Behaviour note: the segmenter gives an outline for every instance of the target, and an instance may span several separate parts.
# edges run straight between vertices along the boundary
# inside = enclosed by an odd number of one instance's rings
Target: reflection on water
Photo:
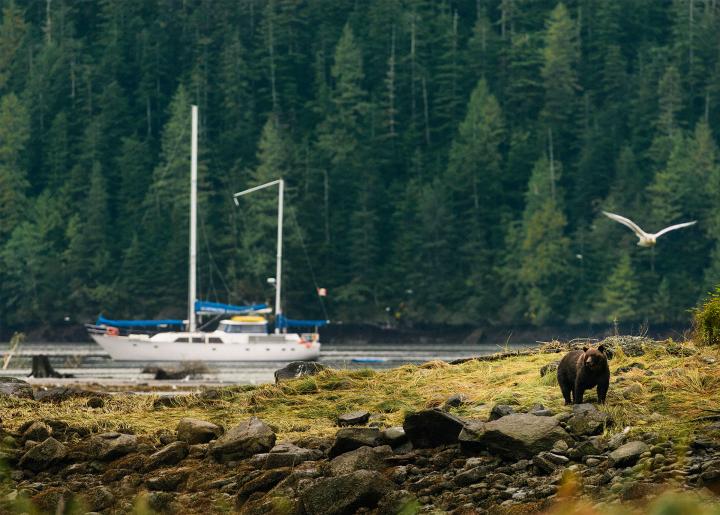
[[[23,344],[12,359],[7,370],[0,371],[0,375],[23,377],[30,373],[32,355],[46,354],[50,356],[51,364],[58,372],[72,374],[78,379],[84,382],[96,380],[100,382],[108,381],[145,382],[153,378],[152,374],[142,373],[143,368],[151,363],[112,361],[102,348],[94,343],[47,343],[43,344]],[[517,350],[528,346],[517,344],[510,345],[414,344],[392,345],[374,344],[370,345],[352,344],[341,344],[335,345],[323,344],[320,361],[330,367],[339,369],[364,368],[382,369],[395,367],[405,364],[417,364],[432,360],[442,360],[449,361],[467,357],[490,354],[506,350]],[[193,377],[193,383],[259,384],[274,381],[273,372],[287,363],[280,362],[207,362],[209,372]],[[179,368],[181,363],[165,362],[157,364],[166,369]],[[0,354],[5,354],[8,349],[7,344],[0,344]]]

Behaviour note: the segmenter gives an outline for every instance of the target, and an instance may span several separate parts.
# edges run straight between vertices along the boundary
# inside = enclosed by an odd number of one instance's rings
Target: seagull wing
[[[640,238],[646,237],[649,235],[643,231],[639,226],[629,219],[625,217],[615,214],[603,211],[603,214],[616,221],[626,226],[635,232],[636,235]]]
[[[663,229],[657,233],[655,235],[656,238],[659,237],[664,234],[674,230],[690,226],[695,224],[698,221],[694,221],[690,222],[682,223],[670,226]]]

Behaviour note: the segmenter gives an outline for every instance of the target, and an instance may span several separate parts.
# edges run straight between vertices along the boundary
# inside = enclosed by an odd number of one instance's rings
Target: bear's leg
[[[574,404],[582,404],[583,400],[584,390],[579,381],[576,381],[574,389]]]
[[[598,399],[599,403],[600,403],[604,404],[606,401],[606,397],[609,386],[609,380],[607,381],[603,381],[599,383],[597,387]]]
[[[564,381],[563,380],[560,384],[561,391],[565,401],[565,405],[569,405],[572,404],[571,394],[572,390],[571,385]]]

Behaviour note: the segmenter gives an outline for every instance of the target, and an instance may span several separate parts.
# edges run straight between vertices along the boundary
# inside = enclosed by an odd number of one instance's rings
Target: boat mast
[[[284,193],[284,179],[280,179],[233,194],[233,198],[236,206],[239,206],[238,197],[270,186],[279,185],[278,208],[277,250],[276,259],[276,284],[275,309],[276,321],[281,314],[282,316],[281,297],[282,275],[282,251],[283,229]],[[280,331],[276,322],[275,333],[279,335]]]
[[[196,299],[196,236],[197,214],[197,150],[198,128],[198,107],[192,104],[191,156],[191,181],[190,212],[189,279],[188,317],[189,325],[189,331],[193,333],[196,329],[195,303]]]
[[[279,182],[278,213],[277,236],[276,274],[276,293],[275,306],[276,320],[282,315],[281,300],[282,268],[282,252],[283,230],[283,215],[284,193],[284,180],[280,178]],[[275,331],[276,334],[280,333],[277,322],[276,322]]]

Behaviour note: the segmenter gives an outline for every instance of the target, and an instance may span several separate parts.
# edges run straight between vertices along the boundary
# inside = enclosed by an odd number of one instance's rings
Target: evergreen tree
[[[0,241],[8,237],[18,223],[25,218],[27,205],[26,194],[29,184],[27,180],[25,164],[23,158],[25,147],[29,137],[28,116],[27,112],[21,101],[11,92],[0,99]]]
[[[547,23],[543,60],[542,75],[545,93],[545,99],[542,116],[548,129],[552,131],[554,136],[554,144],[558,150],[556,154],[561,157],[569,156],[569,149],[574,145],[577,108],[577,94],[580,88],[577,76],[577,63],[579,59],[579,51],[576,27],[565,6],[561,1],[553,10]]]
[[[559,204],[562,198],[562,190],[555,184],[558,178],[556,165],[543,158],[536,163],[528,185],[525,210],[523,215],[522,238],[519,242],[522,259],[518,273],[519,279],[527,304],[527,318],[535,324],[562,321],[565,317],[562,311],[571,280],[572,270],[570,259],[570,241],[564,234],[567,222]]]
[[[595,309],[595,314],[597,321],[612,322],[622,322],[635,321],[637,317],[636,307],[639,299],[639,287],[636,276],[633,270],[629,254],[623,253],[613,271],[607,279]]]

